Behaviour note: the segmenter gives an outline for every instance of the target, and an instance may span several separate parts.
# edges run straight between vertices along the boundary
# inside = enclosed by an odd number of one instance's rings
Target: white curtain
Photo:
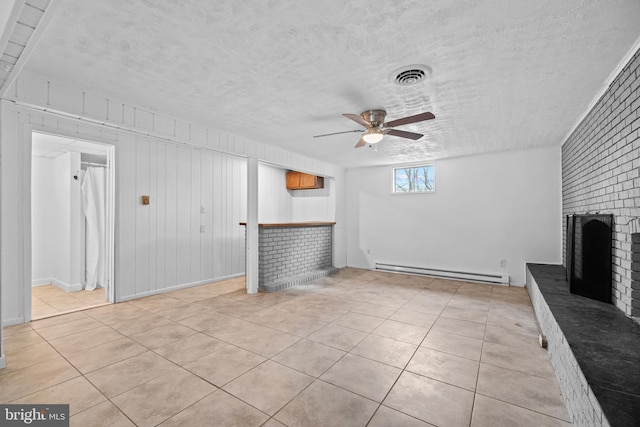
[[[82,187],[82,198],[86,221],[86,285],[85,290],[90,291],[94,290],[98,286],[104,286],[106,274],[105,219],[105,168],[97,167],[88,167],[83,177]]]

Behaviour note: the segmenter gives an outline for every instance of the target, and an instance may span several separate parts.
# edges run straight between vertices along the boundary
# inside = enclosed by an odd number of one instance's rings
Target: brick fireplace
[[[563,215],[582,214],[601,212],[613,213],[612,274],[612,303],[628,316],[640,319],[640,269],[638,253],[638,235],[640,231],[640,107],[640,51],[637,51],[608,89],[562,146],[562,193]],[[566,256],[562,263],[567,267]],[[566,225],[562,233],[566,237]]]

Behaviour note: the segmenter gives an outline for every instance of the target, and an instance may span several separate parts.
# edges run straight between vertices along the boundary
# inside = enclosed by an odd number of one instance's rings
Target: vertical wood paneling
[[[213,255],[214,277],[218,277],[222,276],[223,267],[222,266],[223,257],[222,238],[222,216],[223,204],[221,203],[222,197],[222,156],[218,155],[214,156],[213,169],[214,176],[213,181],[213,202],[211,207],[213,222]]]
[[[234,256],[233,255],[232,271],[243,271],[243,258],[237,255],[242,251],[243,247],[242,242],[240,237],[241,227],[239,224],[240,212],[240,206],[241,202],[240,198],[241,194],[240,190],[242,169],[242,160],[238,158],[233,158],[234,166],[233,201],[233,213],[230,225],[233,233],[233,244],[231,249]]]
[[[166,150],[165,173],[165,229],[166,236],[165,241],[165,287],[169,287],[174,286],[178,283],[177,278],[177,264],[178,208],[177,202],[178,198],[177,180],[178,162],[177,156],[179,151],[175,145],[167,145]]]
[[[149,224],[150,218],[150,205],[142,205],[140,198],[143,195],[149,195],[149,165],[150,161],[149,156],[149,142],[145,140],[139,140],[136,142],[135,165],[135,174],[134,187],[136,191],[135,198],[135,248],[136,256],[135,289],[135,293],[143,293],[149,291],[149,262],[150,254],[149,250],[150,234]]]
[[[86,93],[84,97],[84,114],[91,117],[103,120],[105,120],[107,116],[107,99],[102,97]]]
[[[116,296],[135,295],[136,257],[136,248],[135,244],[136,228],[135,214],[136,202],[135,173],[136,169],[135,144],[133,138],[127,137],[117,149],[116,167],[118,171],[116,185],[118,204],[118,209],[116,221],[116,228],[117,232],[116,239]]]
[[[190,236],[191,240],[190,245],[190,275],[189,282],[197,282],[201,280],[200,272],[201,240],[207,233],[200,233],[201,217],[201,201],[200,197],[201,185],[201,166],[202,151],[191,149],[191,169],[190,167],[191,176],[190,195],[191,199],[190,204],[191,223]]]
[[[190,195],[191,175],[190,171],[191,163],[191,154],[189,149],[179,146],[177,156],[177,249],[177,284],[190,283],[190,244],[191,234]]]
[[[68,112],[78,114],[83,114],[83,95],[81,91],[74,91],[71,96],[69,89],[64,85],[54,82],[50,82],[48,86],[48,105],[53,106],[55,105],[57,109]]]
[[[247,197],[248,193],[247,180],[248,159],[240,159],[241,165],[241,169],[239,187],[239,192],[240,208],[239,217],[237,218],[236,225],[237,226],[237,222],[247,220]],[[240,259],[240,264],[238,272],[244,272],[246,267],[245,235],[245,227],[240,226],[238,227],[239,243],[240,247],[238,251]]]
[[[20,118],[18,113],[13,111],[2,111],[2,116],[0,120],[2,124],[2,138],[0,148],[0,156],[2,160],[2,168],[1,193],[3,197],[2,206],[2,225],[0,245],[3,254],[20,252],[20,247],[13,246],[12,242],[21,243],[19,239],[20,227],[22,220],[22,187],[16,183],[16,178],[22,177],[23,172],[20,167],[29,165],[16,161],[10,161],[10,159],[20,159],[22,146],[18,144],[11,144],[10,141],[18,141],[20,128],[19,124]],[[0,268],[1,282],[3,287],[2,292],[2,313],[3,319],[10,319],[16,322],[21,316],[22,296],[20,287],[24,283],[22,265],[11,261],[4,256]],[[10,283],[16,283],[16,288],[8,289]],[[7,209],[13,205],[16,209]]]
[[[157,146],[157,164],[155,170],[155,189],[156,227],[155,233],[156,239],[156,289],[160,289],[167,286],[165,261],[166,257],[166,214],[167,208],[166,185],[167,144],[159,143]]]
[[[227,199],[230,187],[229,184],[229,171],[228,173],[229,165],[227,159],[222,159],[221,164],[221,174],[220,179],[221,191],[219,201],[220,201],[221,215],[221,236],[220,234],[221,242],[220,248],[221,254],[221,274],[228,270],[228,256],[224,242],[227,242],[229,237],[227,222],[228,214],[228,205],[222,201],[228,200]]]
[[[160,158],[158,154],[158,150],[163,144],[150,143],[148,153],[149,161],[149,194],[150,198],[149,213],[149,222],[148,226],[149,232],[149,242],[148,246],[149,250],[148,263],[148,288],[151,292],[157,289],[157,248],[159,240],[157,233],[158,212],[159,208],[157,193],[157,188],[158,184],[157,177],[157,170]]]
[[[201,252],[201,276],[203,279],[215,277],[213,271],[213,244],[214,232],[212,215],[213,207],[213,154],[206,150],[202,152],[202,168],[201,191],[201,202],[205,209],[205,213],[200,214],[201,224],[205,225],[206,229],[205,237],[202,241]]]

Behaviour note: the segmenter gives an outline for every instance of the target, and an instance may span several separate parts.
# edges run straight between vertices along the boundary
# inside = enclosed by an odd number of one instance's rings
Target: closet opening
[[[31,320],[35,320],[112,303],[115,298],[113,275],[114,239],[114,146],[34,131],[32,137],[31,200],[31,282],[27,298],[30,303]]]

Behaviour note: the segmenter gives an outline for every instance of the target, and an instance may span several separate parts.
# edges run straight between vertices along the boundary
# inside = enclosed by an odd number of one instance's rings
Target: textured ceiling
[[[519,0],[363,1],[327,0],[311,2],[288,0],[249,1],[159,0],[63,0],[26,66],[27,70],[100,93],[343,166],[362,166],[416,161],[548,145],[559,145],[616,67],[640,36],[640,2],[636,0],[585,0],[541,1]],[[360,128],[340,115],[374,108],[386,109],[390,120],[426,111],[434,112],[437,119],[400,128],[426,134],[416,142],[386,135],[375,151],[367,147],[354,150],[359,134],[348,134],[315,139],[311,136]],[[427,82],[404,88],[388,82],[390,72],[407,64],[426,64],[434,70]]]

